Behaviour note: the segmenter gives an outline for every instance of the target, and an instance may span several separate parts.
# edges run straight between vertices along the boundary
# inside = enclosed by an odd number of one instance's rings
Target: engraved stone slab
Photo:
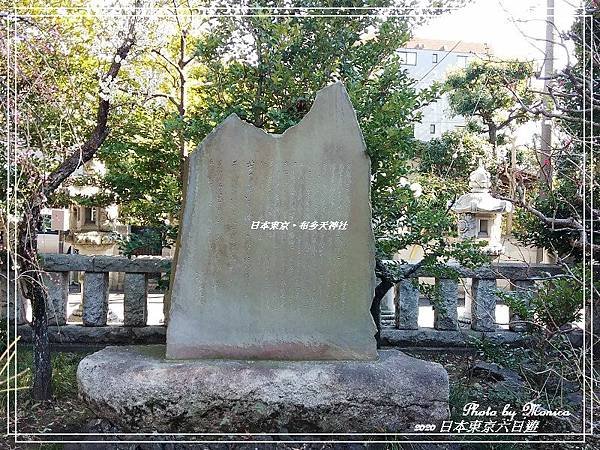
[[[369,312],[374,292],[374,241],[371,226],[370,191],[370,163],[356,116],[344,87],[339,83],[319,91],[311,110],[300,123],[280,135],[270,135],[232,115],[214,130],[189,157],[185,197],[172,287],[167,343],[167,358],[214,358],[299,360],[376,359],[375,326]]]

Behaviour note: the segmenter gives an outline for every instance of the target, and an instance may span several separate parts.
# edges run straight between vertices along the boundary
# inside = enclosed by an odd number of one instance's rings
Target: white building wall
[[[471,52],[435,50],[424,48],[405,48],[400,50],[401,56],[405,62],[404,66],[409,76],[417,81],[416,86],[419,90],[429,87],[435,82],[443,82],[451,71],[463,68],[478,56]],[[417,139],[424,141],[440,137],[443,133],[465,125],[465,118],[458,116],[452,116],[446,96],[442,96],[439,100],[422,108],[422,121],[414,126],[414,134]]]
[[[59,253],[60,243],[58,234],[51,234],[39,233],[37,239],[38,251],[41,253]]]

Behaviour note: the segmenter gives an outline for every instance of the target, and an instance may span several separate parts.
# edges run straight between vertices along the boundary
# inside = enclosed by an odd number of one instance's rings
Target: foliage
[[[531,401],[538,403],[548,410],[568,410],[573,414],[567,419],[560,421],[549,420],[543,421],[542,427],[558,432],[557,425],[561,430],[573,432],[578,429],[582,405],[577,400],[584,388],[582,366],[583,349],[571,346],[563,337],[555,336],[552,340],[552,344],[543,348],[537,345],[516,348],[506,344],[499,345],[484,339],[474,341],[480,359],[497,364],[512,371],[522,379],[522,384],[516,389],[505,389],[495,383],[487,383],[483,392],[471,392],[471,399],[479,402],[483,394],[493,405],[502,405],[506,403],[521,405]]]
[[[141,249],[146,250],[147,254],[151,254],[162,249],[162,241],[160,233],[159,233],[152,229],[141,230],[141,233],[131,233],[124,237],[119,238],[117,242],[120,252],[125,256],[130,257],[136,254]]]
[[[114,200],[122,205],[123,219],[139,225],[154,226],[165,224],[176,225],[181,194],[180,174],[182,170],[177,144],[181,132],[189,148],[195,148],[210,131],[232,113],[270,133],[280,133],[299,122],[308,111],[317,91],[328,84],[338,80],[344,83],[355,107],[372,165],[371,199],[379,254],[390,256],[399,249],[419,243],[428,251],[447,259],[456,246],[443,241],[454,234],[454,219],[447,213],[448,203],[464,190],[460,166],[474,164],[474,141],[467,141],[452,169],[453,181],[444,180],[440,172],[432,179],[431,166],[425,167],[435,156],[436,151],[454,152],[451,148],[457,141],[457,136],[445,138],[439,149],[423,150],[423,170],[415,169],[412,162],[419,154],[421,148],[413,137],[412,125],[420,116],[419,109],[437,96],[435,89],[417,92],[411,79],[407,76],[396,51],[410,36],[410,24],[403,18],[372,15],[360,18],[332,17],[220,17],[207,22],[203,32],[181,31],[169,37],[165,47],[151,50],[175,61],[181,51],[187,55],[185,68],[181,70],[185,95],[179,98],[170,79],[172,74],[154,60],[143,60],[140,64],[157,79],[155,96],[152,92],[132,93],[131,102],[139,105],[143,93],[144,104],[123,110],[123,119],[101,150],[100,155],[108,168],[102,184],[114,193]],[[172,106],[185,97],[184,114]],[[278,6],[279,2],[265,2],[266,7]],[[387,2],[376,2],[376,6],[386,6]],[[185,47],[180,46],[182,35],[185,39]],[[126,250],[132,252],[133,239]]]
[[[555,277],[538,283],[536,295],[529,295],[518,291],[506,293],[501,295],[512,312],[517,314],[528,326],[527,337],[529,341],[528,346],[514,348],[507,345],[498,345],[485,339],[475,339],[474,343],[481,357],[488,361],[492,361],[517,372],[524,379],[529,398],[543,399],[550,409],[564,408],[569,404],[572,409],[573,404],[566,401],[567,394],[585,390],[582,360],[585,348],[573,346],[569,337],[574,330],[571,324],[582,320],[583,296],[582,267],[578,266],[565,276]]]
[[[513,227],[513,234],[522,244],[535,247],[546,248],[554,254],[577,261],[581,258],[582,254],[579,250],[574,251],[573,243],[579,239],[581,233],[575,229],[545,223],[525,209],[520,208],[515,211],[515,219]],[[574,193],[569,194],[569,189],[565,187],[554,189],[548,197],[534,196],[535,192],[530,194],[531,201],[536,209],[552,217],[571,217],[574,209],[570,203],[576,197]]]
[[[477,356],[487,361],[493,362],[507,368],[514,370],[518,370],[527,358],[527,349],[520,347],[512,347],[507,344],[500,344],[483,336],[480,338],[471,338],[470,343],[475,349],[477,353]]]
[[[99,184],[112,194],[104,204],[119,203],[121,220],[133,225],[164,227],[175,221],[179,214],[181,190],[179,179],[182,168],[172,137],[163,124],[170,115],[156,105],[152,107],[136,107],[120,120],[120,126],[113,129],[113,133],[99,151],[98,156],[106,165],[107,171]]]
[[[138,232],[133,232],[125,237],[121,237],[117,242],[120,250],[122,254],[128,257],[140,254],[159,254],[163,248],[170,248],[174,243],[176,239],[177,228],[169,225],[164,225],[154,228],[145,228]]]
[[[82,358],[82,354],[57,352],[52,359],[52,367],[53,375],[52,379],[53,387],[53,393],[56,397],[73,396],[77,395],[77,382],[76,377],[77,367]],[[21,351],[19,358],[19,365],[25,370],[32,365],[32,353],[29,351]],[[27,371],[20,383],[21,386],[28,386],[32,384],[31,371]]]
[[[471,121],[470,125],[475,130],[482,133],[487,133],[489,142],[495,147],[506,142],[507,136],[506,132],[512,125],[526,122],[532,117],[526,107],[535,101],[536,97],[530,86],[530,80],[534,73],[532,63],[515,60],[504,60],[500,61],[486,60],[474,60],[465,68],[450,74],[445,82],[445,89],[452,112],[465,117]]]
[[[553,122],[552,150],[539,161],[533,158],[534,147],[515,156],[523,169],[517,169],[511,161],[501,161],[502,149],[496,150],[494,157],[500,158],[496,170],[499,178],[509,177],[509,186],[497,183],[497,194],[510,196],[518,209],[514,217],[512,232],[522,244],[546,248],[561,258],[576,262],[581,260],[585,249],[597,252],[599,247],[592,241],[600,213],[592,206],[591,193],[597,182],[598,168],[585,163],[593,159],[599,124],[593,120],[592,109],[583,107],[597,102],[594,86],[597,81],[598,56],[593,50],[599,35],[592,23],[597,24],[600,12],[595,2],[586,5],[588,17],[579,16],[567,36],[559,36],[571,40],[575,48],[574,56],[563,70],[551,76],[547,83],[547,92],[536,93],[529,84],[534,75],[533,67],[529,62],[509,61],[475,61],[464,69],[450,75],[444,86],[453,112],[472,119],[467,128],[469,133],[485,133],[489,142],[495,147],[510,143],[513,126],[532,120],[542,119]],[[543,167],[538,185],[530,182],[539,174],[527,174],[527,158],[534,162],[535,173]],[[552,183],[547,187],[546,172],[551,172]],[[591,78],[591,83],[584,83],[585,78]],[[595,219],[586,221],[585,216]]]
[[[543,197],[530,192],[523,192],[522,203],[528,205],[527,212],[535,210],[541,214],[525,217],[516,234],[522,242],[546,248],[562,257],[575,261],[582,261],[585,251],[595,254],[597,259],[598,245],[594,238],[598,233],[600,212],[593,206],[592,191],[597,188],[600,171],[597,165],[590,165],[589,161],[598,159],[598,137],[600,133],[600,124],[594,119],[593,112],[597,107],[599,87],[599,57],[595,49],[599,42],[600,10],[596,3],[590,3],[585,12],[588,16],[578,16],[568,36],[575,48],[575,58],[563,70],[552,77],[545,102],[550,102],[551,106],[540,105],[534,110],[541,116],[553,121],[556,130],[552,152],[549,156],[554,175],[552,189]]]
[[[83,353],[70,353],[56,352],[52,358],[53,386],[54,399],[77,398],[77,385],[76,374],[78,365],[81,360],[87,354]],[[19,404],[31,407],[32,401],[31,397],[27,390],[32,385],[33,377],[33,354],[31,350],[24,346],[20,346],[18,351],[17,366],[16,388],[23,391],[19,395]],[[5,408],[6,404],[6,397],[3,392],[0,396],[0,406]]]
[[[576,278],[571,277],[554,279],[543,283],[537,294],[532,301],[532,308],[533,318],[549,330],[556,331],[566,324],[580,321],[582,316],[583,300],[583,284],[580,282],[582,273],[579,269],[579,276]]]
[[[440,138],[435,138],[426,142],[418,142],[418,152],[419,172],[432,175],[444,179],[453,179],[465,181],[461,187],[466,189],[466,176],[478,167],[479,161],[484,160],[489,153],[488,144],[474,134],[461,131],[445,132]]]
[[[19,277],[22,290],[31,303],[35,369],[33,396],[40,401],[50,399],[52,373],[47,325],[46,296],[43,287],[42,274],[37,262],[37,231],[42,222],[41,209],[52,204],[52,198],[59,187],[78,169],[92,158],[107,136],[109,115],[118,74],[135,42],[138,16],[126,14],[105,43],[109,43],[109,58],[103,59],[94,54],[92,43],[95,37],[101,35],[104,27],[93,21],[93,8],[81,8],[83,13],[62,20],[55,7],[42,4],[44,9],[37,20],[23,13],[37,12],[38,2],[28,1],[25,10],[17,9],[2,14],[6,19],[6,23],[14,22],[15,26],[3,28],[2,52],[14,64],[5,66],[13,70],[3,78],[0,88],[4,94],[1,104],[7,123],[15,123],[3,140],[6,183],[6,197],[15,201],[5,202],[13,210],[1,209],[2,224],[14,223],[15,248],[9,248],[25,277]],[[90,90],[79,91],[82,96],[72,95],[84,86],[86,80],[94,87]],[[87,100],[96,106],[87,110],[78,109],[87,104]],[[79,135],[77,125],[81,125],[84,135]],[[19,109],[19,102],[25,102],[24,111]],[[75,56],[67,55],[71,50],[75,51]],[[71,117],[75,119],[72,124],[67,120]]]
[[[522,292],[514,291],[502,294],[508,306],[522,319],[534,327],[537,332],[541,332],[545,338],[559,332],[564,326],[581,320],[584,299],[583,290],[583,269],[581,265],[572,269],[571,273],[565,276],[557,277],[538,283],[536,295],[526,295]]]
[[[8,165],[8,171],[2,171],[0,192],[3,198],[7,198],[7,179],[16,181],[19,194],[17,198],[19,211],[23,201],[39,188],[48,172],[54,170],[81,140],[81,136],[90,130],[92,116],[88,113],[96,107],[94,96],[73,96],[73,91],[94,92],[98,85],[96,73],[99,61],[89,53],[93,39],[90,18],[84,14],[81,21],[45,17],[34,22],[16,20],[14,33],[17,39],[9,40],[9,27],[3,27],[1,41],[15,46],[10,50],[6,44],[1,47],[2,55],[7,61],[11,50],[18,54],[18,67],[10,75],[10,79],[19,95],[18,102],[9,103],[9,87],[6,82],[0,83],[1,111],[6,114],[17,106],[19,113],[19,139],[21,147],[15,154],[17,160]],[[7,164],[8,150],[4,127],[0,153],[1,163]],[[22,6],[33,8],[39,7],[39,2],[25,1]],[[73,7],[81,6],[84,2],[74,2]],[[4,202],[0,207],[6,215]]]

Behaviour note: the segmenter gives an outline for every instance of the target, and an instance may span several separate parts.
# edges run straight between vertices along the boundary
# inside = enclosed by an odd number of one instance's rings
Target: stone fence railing
[[[448,266],[459,279],[434,278],[436,296],[433,302],[433,328],[420,327],[418,323],[421,294],[416,278],[432,278],[432,274],[421,268],[412,271],[413,265],[403,265],[398,267],[402,273],[411,273],[396,284],[392,309],[387,302],[382,302],[381,313],[382,321],[392,325],[382,331],[383,345],[406,346],[467,346],[472,337],[484,337],[496,342],[520,343],[524,341],[527,326],[514,312],[509,310],[508,330],[499,327],[496,318],[496,308],[499,298],[499,281],[503,282],[505,290],[511,290],[511,295],[521,297],[526,305],[536,291],[536,282],[553,277],[562,273],[562,269],[557,265],[539,264],[497,263],[491,266],[482,267],[474,270],[458,266]],[[458,319],[458,310],[460,297],[459,288],[462,284],[468,321]]]
[[[171,259],[160,257],[139,257],[131,259],[119,256],[93,256],[66,254],[43,254],[40,261],[42,269],[46,271],[45,280],[48,296],[48,313],[51,342],[63,344],[145,344],[165,342],[166,327],[159,325],[147,325],[148,301],[148,278],[150,274],[164,273],[170,271]],[[124,273],[123,290],[123,325],[107,325],[109,301],[109,274],[112,272]],[[81,294],[82,306],[82,324],[67,324],[67,308],[69,292],[69,272],[79,272],[83,274]],[[27,325],[19,326],[19,331],[24,341],[30,340],[30,331]]]
[[[41,257],[41,266],[47,273],[45,277],[49,300],[50,338],[52,342],[67,344],[112,344],[157,343],[164,342],[166,327],[159,325],[147,325],[148,275],[170,271],[171,258],[153,257],[139,257],[131,259],[125,257],[46,254]],[[382,344],[404,347],[415,346],[439,347],[452,346],[468,346],[470,336],[485,336],[493,340],[516,343],[522,340],[524,327],[512,313],[509,330],[498,329],[495,319],[498,280],[509,280],[511,288],[518,295],[529,296],[534,295],[536,280],[541,280],[561,273],[560,267],[549,265],[498,264],[473,271],[460,267],[455,267],[461,278],[470,280],[471,292],[465,292],[466,296],[471,296],[471,323],[467,328],[459,322],[457,310],[460,298],[459,291],[459,281],[450,279],[435,279],[438,294],[434,307],[434,328],[419,327],[418,323],[420,292],[413,279],[420,277],[432,277],[422,269],[416,270],[396,285],[393,306],[382,304],[382,317],[391,325],[382,329]],[[125,273],[123,288],[123,325],[107,325],[109,298],[108,276],[111,271]],[[83,272],[82,303],[82,324],[67,324],[67,312],[69,272]],[[29,325],[23,325],[18,329],[24,341],[31,339]],[[403,270],[411,267],[402,265]]]
[[[170,258],[156,257],[140,257],[130,259],[126,257],[112,256],[95,256],[52,254],[43,254],[41,261],[41,267],[48,272],[46,279],[46,284],[54,313],[55,321],[60,325],[66,324],[66,316],[68,296],[68,276],[71,271],[83,272],[82,295],[82,304],[83,308],[82,321],[84,326],[103,326],[107,324],[109,289],[109,272],[121,272],[125,273],[123,285],[124,303],[124,326],[130,326],[135,327],[146,326],[147,312],[148,280],[148,274],[163,273],[169,271],[171,264]]]

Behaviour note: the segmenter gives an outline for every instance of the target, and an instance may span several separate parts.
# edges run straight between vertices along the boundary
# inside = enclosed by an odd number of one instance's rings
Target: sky
[[[435,18],[414,31],[415,37],[456,41],[487,43],[494,55],[501,57],[514,57],[532,60],[543,61],[544,42],[537,39],[545,39],[546,11],[547,0],[475,0],[467,6]],[[563,31],[570,29],[575,17],[579,0],[554,0],[555,24],[558,30]],[[567,60],[565,50],[557,46],[555,50],[555,69],[562,67]]]

